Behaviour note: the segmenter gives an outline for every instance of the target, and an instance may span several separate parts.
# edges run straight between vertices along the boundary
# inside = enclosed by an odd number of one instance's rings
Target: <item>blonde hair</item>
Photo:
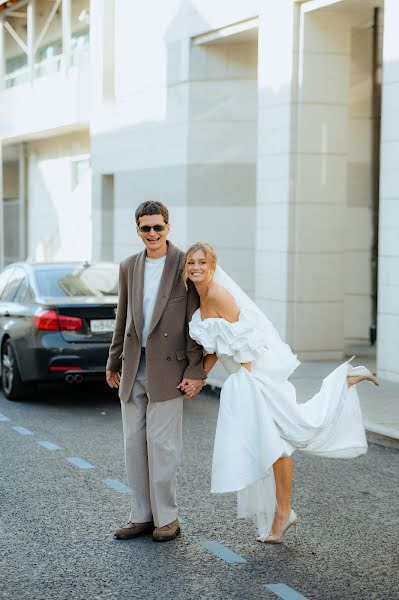
[[[216,253],[214,249],[209,243],[203,242],[196,242],[190,246],[186,252],[184,260],[183,277],[183,282],[187,290],[188,288],[187,282],[188,278],[188,272],[187,268],[188,262],[196,251],[202,251],[204,254],[208,265],[211,271],[212,276],[216,268],[217,262],[217,257]]]

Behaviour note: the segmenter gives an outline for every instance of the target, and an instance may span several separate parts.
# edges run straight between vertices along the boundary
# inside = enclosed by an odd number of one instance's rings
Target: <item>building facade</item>
[[[2,193],[3,262],[26,256],[39,259],[78,258],[119,260],[141,248],[135,233],[134,209],[143,199],[158,198],[171,207],[172,239],[183,248],[202,238],[215,245],[222,265],[252,295],[302,360],[339,359],[352,347],[367,346],[376,339],[378,374],[399,381],[399,222],[399,25],[398,0],[225,0],[149,0],[139,5],[127,0],[32,0],[17,2],[1,11],[2,80],[0,130],[3,158]],[[17,24],[25,23],[25,37]]]

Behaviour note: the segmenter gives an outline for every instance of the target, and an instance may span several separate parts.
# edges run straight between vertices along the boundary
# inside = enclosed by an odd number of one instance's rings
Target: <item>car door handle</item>
[[[3,316],[8,317],[10,316],[10,313],[7,311],[5,311],[3,315]]]

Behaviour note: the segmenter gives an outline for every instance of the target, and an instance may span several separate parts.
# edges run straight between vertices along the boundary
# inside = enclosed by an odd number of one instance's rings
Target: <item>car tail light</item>
[[[41,311],[36,313],[34,317],[34,321],[36,329],[43,330],[54,330],[59,331],[60,329],[57,312],[53,310],[48,310],[46,311]]]
[[[68,316],[58,315],[58,321],[60,325],[60,329],[63,330],[78,330],[82,329],[83,325],[83,322],[81,318]]]
[[[48,310],[37,312],[34,317],[34,321],[36,329],[57,331],[62,330],[79,330],[83,327],[83,322],[81,318],[61,315],[58,315],[55,310]]]

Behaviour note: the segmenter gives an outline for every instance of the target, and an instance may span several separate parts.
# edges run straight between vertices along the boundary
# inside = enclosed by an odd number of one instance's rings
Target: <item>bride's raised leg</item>
[[[349,388],[352,386],[357,384],[363,381],[369,381],[378,387],[379,383],[374,374],[370,372],[367,368],[363,367],[356,367],[349,370],[347,377],[347,383]]]
[[[347,379],[347,383],[349,388],[354,385],[358,384],[359,383],[365,379],[364,377],[356,376],[348,376]]]
[[[354,355],[347,361],[348,365],[347,380],[348,387],[355,385],[363,381],[369,381],[378,387],[379,383],[376,377],[369,369],[364,366],[353,367],[351,363],[356,356]]]
[[[273,466],[276,488],[276,502],[277,506],[271,533],[279,536],[282,534],[283,530],[291,511],[290,499],[292,480],[293,462],[291,457],[284,456],[278,459]]]

